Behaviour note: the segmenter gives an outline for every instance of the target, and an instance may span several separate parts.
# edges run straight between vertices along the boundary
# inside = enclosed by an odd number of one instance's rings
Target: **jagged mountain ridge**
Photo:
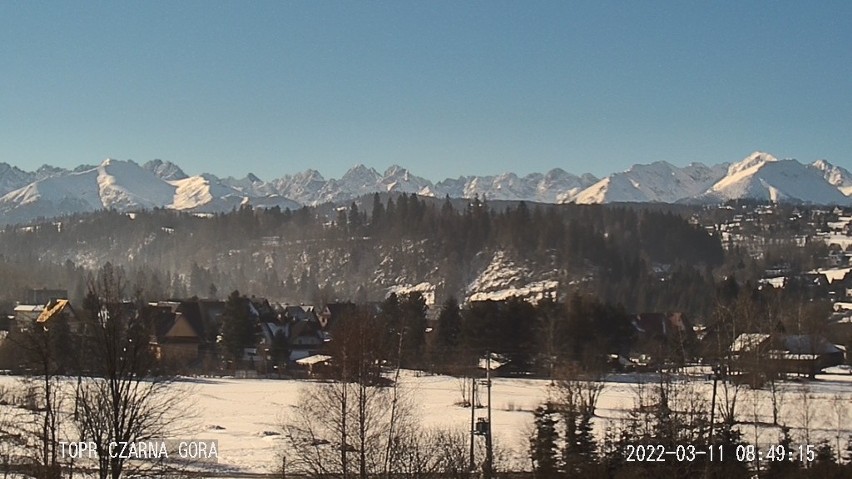
[[[820,204],[850,204],[850,199],[836,186],[828,182],[822,171],[813,165],[804,165],[793,159],[779,160],[767,153],[757,152],[740,162],[729,167],[726,175],[705,192],[695,199],[699,201],[722,201],[745,198],[776,202],[804,202]],[[828,168],[828,162],[821,163]]]
[[[673,203],[701,194],[722,178],[728,168],[726,164],[708,167],[700,163],[693,163],[683,168],[679,168],[666,162],[657,162],[647,165],[636,165],[624,172],[613,174],[596,183],[572,198],[564,198],[564,200],[584,204],[620,202],[652,202]]]
[[[825,180],[840,190],[845,196],[852,196],[852,174],[844,168],[831,164],[824,160],[817,160],[809,166],[821,172]]]
[[[538,173],[521,176],[511,172],[489,176],[468,176],[434,182],[416,175],[395,164],[382,173],[362,165],[355,166],[339,179],[327,179],[314,169],[266,181],[251,173],[243,178],[220,178],[208,173],[189,177],[177,164],[154,159],[141,166],[132,161],[107,160],[97,166],[83,165],[71,170],[44,165],[35,172],[27,172],[0,162],[0,223],[26,222],[38,217],[51,217],[106,208],[125,210],[159,207],[202,212],[228,211],[243,204],[265,207],[277,206],[294,208],[331,202],[344,202],[372,192],[402,192],[437,197],[471,198],[475,196],[497,200],[519,200],[548,203],[685,202],[717,202],[735,199],[751,199],[849,205],[852,192],[852,173],[821,159],[808,165],[792,160],[778,160],[767,153],[755,152],[739,162],[708,167],[696,162],[680,168],[666,162],[639,164],[601,179],[588,174],[578,176],[557,168],[544,174]]]
[[[41,217],[50,218],[68,214],[90,212],[106,209],[129,211],[162,207],[185,211],[206,212],[229,211],[245,203],[252,203],[254,198],[210,175],[188,177],[178,168],[173,165],[155,164],[149,163],[147,169],[134,162],[108,159],[97,166],[77,171],[60,170],[56,174],[39,179],[6,194],[0,200],[0,223],[26,222]],[[278,195],[269,195],[259,199],[258,204],[265,206],[299,207],[297,203],[282,198]],[[180,178],[169,181],[163,178]]]

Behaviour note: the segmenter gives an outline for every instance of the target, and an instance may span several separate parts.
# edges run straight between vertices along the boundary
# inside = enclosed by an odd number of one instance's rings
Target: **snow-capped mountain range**
[[[108,159],[96,166],[85,165],[69,170],[45,165],[34,172],[28,172],[0,162],[0,223],[26,222],[39,217],[51,217],[106,208],[127,211],[158,207],[195,212],[213,212],[228,211],[243,204],[264,207],[294,208],[331,202],[343,202],[372,192],[404,192],[436,197],[478,197],[494,200],[520,200],[549,203],[680,202],[715,203],[735,199],[746,199],[848,205],[852,204],[852,173],[821,159],[807,165],[792,159],[779,160],[767,153],[755,152],[739,162],[707,166],[696,162],[680,168],[665,162],[635,165],[629,169],[600,179],[588,174],[578,176],[557,168],[544,174],[536,173],[520,177],[514,173],[489,176],[469,176],[435,182],[414,175],[405,168],[394,165],[382,173],[362,165],[355,166],[338,179],[326,179],[314,169],[266,181],[251,173],[243,178],[219,178],[211,174],[190,176],[174,163],[155,160],[140,165],[132,161]]]

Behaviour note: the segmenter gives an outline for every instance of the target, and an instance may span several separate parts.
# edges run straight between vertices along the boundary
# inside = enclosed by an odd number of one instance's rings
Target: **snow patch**
[[[543,280],[532,282],[526,280],[533,276],[528,269],[517,265],[508,259],[505,251],[498,251],[494,255],[490,263],[475,280],[470,283],[467,288],[468,301],[503,300],[514,296],[526,298],[533,302],[539,301],[550,293],[554,293],[559,285],[558,281],[552,280]]]
[[[406,284],[393,286],[388,289],[388,294],[394,293],[398,295],[411,293],[414,292],[419,292],[423,297],[427,306],[433,306],[435,303],[435,285],[428,282],[422,282],[415,285]]]

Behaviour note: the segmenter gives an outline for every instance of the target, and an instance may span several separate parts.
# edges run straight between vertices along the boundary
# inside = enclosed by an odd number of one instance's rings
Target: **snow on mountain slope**
[[[279,207],[283,209],[296,209],[300,207],[298,203],[275,193],[257,196],[238,189],[213,175],[204,174],[179,180],[168,182],[175,188],[172,202],[166,206],[177,210],[209,213],[230,211],[243,205],[251,205],[255,207],[266,208]],[[249,175],[245,180],[253,184],[268,184],[262,182],[253,175]]]
[[[595,183],[598,179],[589,174],[578,176],[568,173],[558,168],[551,170],[545,174],[535,173],[520,177],[512,172],[494,176],[478,176],[460,177],[456,179],[446,179],[434,185],[432,196],[443,196],[472,198],[476,196],[483,198],[498,200],[519,200],[552,203],[559,202],[562,197],[571,196]]]
[[[705,194],[698,196],[699,201],[724,201],[744,198],[775,202],[784,201],[802,202],[822,204],[850,204],[850,200],[837,188],[826,181],[822,171],[802,164],[795,160],[778,160],[767,153],[757,152],[740,162],[730,166],[727,175],[710,188]]]
[[[0,195],[5,195],[5,194],[23,187],[36,180],[33,173],[26,172],[4,162],[5,163],[0,163]]]
[[[701,163],[692,163],[681,169],[690,179],[695,182],[693,187],[690,190],[691,196],[695,196],[704,192],[725,175],[729,167],[728,163],[717,164],[709,167]]]
[[[39,180],[9,193],[0,198],[0,223],[27,222],[39,217],[53,217],[76,213],[95,211],[108,208],[124,211],[165,207],[181,210],[205,212],[220,212],[229,211],[243,204],[253,204],[260,207],[270,207],[275,206],[297,208],[298,204],[277,194],[255,198],[225,184],[213,175],[204,175],[166,181],[157,176],[155,172],[140,166],[134,162],[107,159],[97,167],[74,173],[64,173]],[[177,170],[171,169],[171,174],[177,174]],[[168,172],[154,168],[161,173]]]
[[[503,300],[514,296],[525,298],[533,302],[543,299],[547,294],[554,293],[559,283],[554,279],[544,279],[529,283],[529,278],[533,276],[528,268],[518,265],[508,257],[504,251],[497,251],[493,256],[490,262],[485,268],[467,287],[468,301]]]
[[[183,179],[168,182],[175,187],[173,198],[168,207],[179,210],[187,210],[192,211],[203,207],[210,204],[216,198],[223,196],[235,194],[237,192],[223,185],[214,177],[206,175],[188,177]]]
[[[465,185],[464,196],[470,198],[477,196],[494,200],[507,200],[530,199],[534,197],[534,188],[526,182],[513,173],[504,173],[496,176],[475,177]]]
[[[4,220],[24,220],[42,216],[48,217],[80,212],[94,211],[105,208],[114,208],[121,210],[148,208],[161,205],[173,195],[171,188],[153,175],[132,162],[125,162],[107,159],[98,167],[80,172],[48,177],[11,192],[0,198],[0,212],[5,216]]]
[[[817,160],[808,166],[821,172],[826,181],[840,190],[845,196],[852,196],[852,174],[846,169],[832,164],[825,160]]]
[[[182,169],[173,163],[168,161],[165,162],[159,159],[155,159],[147,162],[143,166],[144,169],[153,173],[158,177],[166,181],[175,180],[179,180],[187,178],[188,176]]]
[[[225,184],[215,176],[207,174],[191,177],[169,182],[175,189],[172,201],[168,203],[168,207],[178,210],[211,213],[223,211],[229,211],[248,201],[247,197],[241,192]]]
[[[340,180],[331,179],[324,184],[319,191],[316,196],[315,204],[329,202],[344,201],[381,190],[378,186],[383,177],[374,168],[368,168],[362,164],[359,164],[347,171]]]
[[[549,203],[557,203],[564,202],[564,198],[572,198],[581,191],[599,181],[599,179],[588,173],[581,176],[577,176],[569,173],[559,168],[551,170],[543,175],[538,175],[535,187],[537,201]],[[527,178],[532,179],[536,175],[528,175]]]
[[[647,198],[641,194],[628,178],[612,176],[603,179],[572,197],[568,196],[563,196],[560,200],[573,202],[579,204],[595,204],[606,203],[615,201],[624,202],[638,202],[647,201]]]
[[[822,160],[806,166],[794,160],[779,160],[766,153],[756,152],[739,162],[708,167],[696,162],[680,169],[666,162],[638,165],[600,180],[589,174],[577,176],[557,168],[544,174],[534,173],[521,177],[511,172],[488,176],[466,176],[433,183],[395,164],[382,173],[362,165],[355,166],[340,178],[327,180],[314,169],[266,182],[251,173],[240,180],[232,177],[220,179],[211,174],[189,177],[175,164],[158,160],[149,161],[142,167],[131,161],[108,160],[97,167],[82,165],[70,170],[44,165],[32,174],[0,162],[0,204],[0,223],[27,221],[39,216],[47,217],[106,208],[125,210],[156,207],[209,212],[227,211],[244,204],[265,207],[295,208],[329,202],[346,202],[374,192],[403,192],[438,197],[471,198],[475,196],[495,200],[519,200],[550,203],[671,202],[687,201],[710,202],[746,198],[774,201],[797,201],[832,204],[849,204],[852,193],[852,173]]]
[[[262,180],[251,172],[242,179],[236,179],[232,177],[228,177],[223,179],[216,179],[223,184],[236,190],[249,197],[259,197],[279,194],[274,184]]]
[[[425,193],[427,196],[432,190],[432,183],[425,179],[414,175],[407,169],[397,165],[391,165],[384,173],[378,184],[386,191],[391,192],[418,193],[417,194]]]
[[[571,199],[562,197],[562,201],[571,200],[579,204],[623,202],[660,202],[673,203],[702,193],[724,175],[724,165],[709,167],[699,163],[694,163],[684,168],[679,168],[663,161],[645,165],[635,165],[624,172],[612,174],[581,192]]]
[[[79,173],[79,175],[88,175],[91,171],[97,171],[98,192],[103,208],[113,208],[123,211],[134,209],[158,207],[168,203],[174,197],[174,188],[149,171],[144,169],[134,162],[107,159],[94,170],[87,172]]]
[[[434,193],[430,196],[440,197],[441,196],[448,195],[453,198],[463,198],[465,194],[465,188],[468,181],[474,177],[459,177],[457,178],[448,178],[436,183],[432,189]]]
[[[55,176],[58,176],[70,173],[77,173],[87,171],[96,168],[96,165],[80,165],[74,168],[72,171],[62,168],[44,164],[36,170],[34,182],[35,181]]]
[[[278,193],[284,197],[290,198],[302,204],[313,204],[317,201],[319,193],[327,181],[322,176],[317,170],[309,169],[294,175],[288,175],[270,182]]]
[[[40,216],[49,217],[80,212],[94,211],[103,207],[99,194],[99,187],[97,183],[97,173],[89,173],[94,170],[89,172],[74,174],[61,177],[51,177],[36,181],[24,187],[9,193],[0,198],[0,212],[6,222],[27,221]]]
[[[779,161],[775,157],[768,153],[759,151],[755,151],[744,159],[736,163],[730,165],[726,174],[727,178],[737,178],[751,174],[760,169],[764,164]]]

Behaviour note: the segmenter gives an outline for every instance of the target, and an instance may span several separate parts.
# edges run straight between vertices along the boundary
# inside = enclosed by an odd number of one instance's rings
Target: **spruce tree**
[[[289,341],[283,330],[279,329],[274,335],[272,339],[269,352],[276,367],[278,375],[280,376],[283,369],[287,366],[291,352],[289,345]]]
[[[557,443],[559,439],[559,435],[556,429],[556,421],[553,416],[554,412],[550,404],[546,403],[539,406],[534,413],[534,418],[535,432],[530,438],[530,457],[532,461],[536,477],[543,478],[555,477],[559,468],[557,456]]]
[[[229,296],[226,302],[222,316],[221,341],[225,351],[234,362],[234,368],[242,358],[244,349],[256,345],[256,329],[248,308],[248,299],[240,295],[239,291],[235,290]]]
[[[444,303],[438,317],[438,343],[443,352],[449,352],[457,349],[461,339],[461,327],[462,319],[458,301],[454,296],[450,296]]]

